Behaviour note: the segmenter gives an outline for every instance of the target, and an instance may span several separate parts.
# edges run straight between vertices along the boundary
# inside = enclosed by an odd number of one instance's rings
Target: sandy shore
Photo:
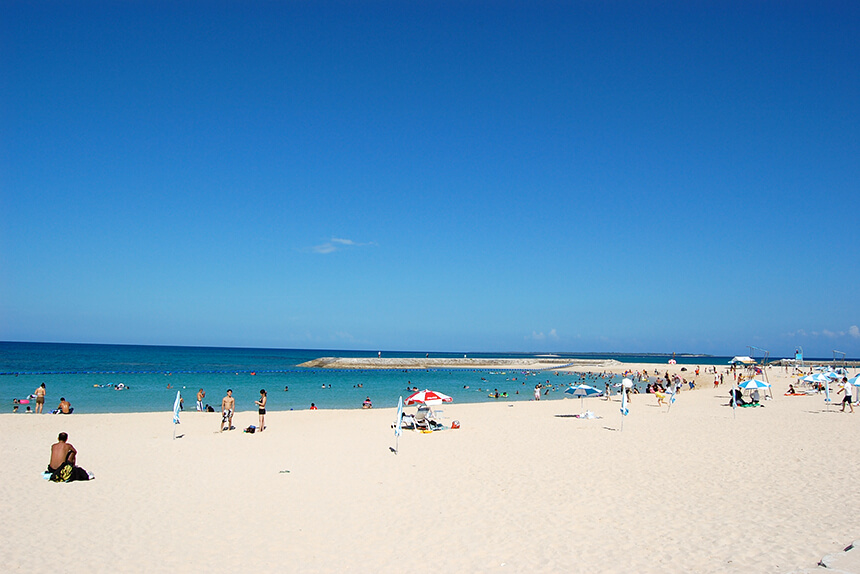
[[[0,414],[0,444],[6,477],[0,484],[0,539],[4,540],[3,571],[394,572],[785,572],[814,565],[827,552],[844,546],[860,536],[860,517],[856,511],[860,417],[826,407],[821,396],[784,397],[788,377],[774,368],[770,374],[776,397],[763,408],[733,410],[726,405],[728,386],[683,391],[669,413],[651,395],[635,395],[621,433],[619,403],[589,398],[585,406],[604,418],[586,421],[568,416],[580,411],[580,400],[444,405],[446,421],[459,420],[463,428],[426,434],[404,431],[399,454],[392,454],[394,409],[274,412],[267,415],[268,430],[262,434],[218,433],[219,414],[185,412],[175,441],[170,413],[52,416]],[[40,478],[59,431],[68,431],[82,466],[96,474],[94,482],[57,485]],[[233,423],[240,428],[258,422],[256,412],[238,412]]]

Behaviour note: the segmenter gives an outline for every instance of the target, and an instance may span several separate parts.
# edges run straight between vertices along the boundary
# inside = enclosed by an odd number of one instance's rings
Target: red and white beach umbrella
[[[423,404],[432,405],[436,405],[453,401],[452,397],[445,395],[441,393],[425,389],[417,392],[408,397],[405,401],[405,405]]]

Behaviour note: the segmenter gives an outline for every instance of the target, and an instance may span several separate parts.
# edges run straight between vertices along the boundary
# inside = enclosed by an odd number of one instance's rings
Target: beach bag
[[[50,481],[55,482],[69,482],[72,477],[72,473],[74,469],[73,465],[65,461],[57,470],[53,472],[50,478]]]
[[[453,429],[458,429],[460,428],[460,424],[458,420],[456,420],[452,422],[451,427]]]
[[[256,429],[257,428],[253,425],[252,425],[245,429],[244,428],[244,432],[247,433],[251,433],[251,434],[255,433]]]

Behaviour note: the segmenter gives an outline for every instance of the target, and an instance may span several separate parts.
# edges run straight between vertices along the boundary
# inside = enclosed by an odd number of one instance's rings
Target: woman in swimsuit
[[[262,432],[265,428],[264,424],[264,420],[266,412],[267,395],[265,389],[260,390],[261,395],[260,399],[254,402],[258,405],[259,421],[259,427],[258,432]]]

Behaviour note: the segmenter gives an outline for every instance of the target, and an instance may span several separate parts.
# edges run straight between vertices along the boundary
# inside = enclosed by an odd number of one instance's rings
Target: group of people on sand
[[[26,399],[13,399],[13,413],[18,413],[21,405],[27,405],[24,413],[31,413],[42,414],[44,407],[46,395],[46,387],[45,383],[41,383],[39,387]],[[58,407],[50,412],[53,414],[71,414],[74,410],[70,403],[65,397],[61,397]],[[35,402],[35,410],[32,410],[29,403],[32,398]]]
[[[234,430],[235,428],[232,423],[235,406],[235,400],[232,389],[227,389],[226,396],[222,399],[221,410],[221,421],[219,429],[221,433],[225,430]],[[250,426],[245,431],[252,432],[263,432],[265,429],[265,419],[267,399],[267,393],[265,389],[260,389],[260,399],[255,401],[255,405],[258,407],[259,423],[258,427]],[[201,389],[198,393],[198,402],[200,402],[205,395]]]

